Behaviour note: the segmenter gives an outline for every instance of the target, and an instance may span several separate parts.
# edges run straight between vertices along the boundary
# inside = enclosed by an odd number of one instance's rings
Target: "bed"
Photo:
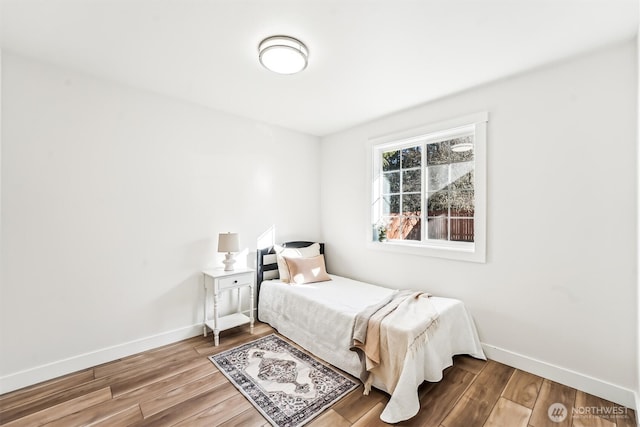
[[[362,373],[362,363],[357,353],[352,351],[354,323],[360,312],[390,297],[396,290],[329,274],[331,280],[302,284],[291,284],[280,280],[276,251],[285,248],[309,248],[313,242],[288,242],[279,246],[257,250],[258,320],[269,324],[283,335],[332,365],[358,378]],[[436,382],[442,379],[444,369],[452,365],[454,355],[465,354],[486,360],[472,319],[463,303],[455,299],[431,296],[428,300],[437,313],[437,323],[425,344],[416,351],[407,352],[397,382],[390,395],[390,400],[379,418],[388,423],[396,423],[413,417],[419,410],[418,387],[425,381]],[[383,381],[373,378],[373,386],[388,393]],[[319,249],[320,254],[324,254],[324,244],[315,244]]]

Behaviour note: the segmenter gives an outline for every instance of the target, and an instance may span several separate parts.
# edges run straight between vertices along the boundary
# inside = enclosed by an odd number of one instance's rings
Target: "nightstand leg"
[[[250,286],[250,310],[249,314],[250,320],[250,333],[253,334],[254,330],[254,286]]]
[[[213,331],[214,335],[214,346],[218,346],[219,344],[219,335],[220,331],[219,327],[219,323],[218,298],[218,294],[217,294],[214,289],[213,303],[214,301],[213,308],[213,313],[214,327]]]
[[[207,322],[207,310],[208,306],[207,301],[207,293],[206,278],[206,274],[203,274],[204,296],[204,303],[203,305],[204,307],[203,322]],[[203,336],[207,338],[207,328],[206,323],[204,323],[203,326]]]

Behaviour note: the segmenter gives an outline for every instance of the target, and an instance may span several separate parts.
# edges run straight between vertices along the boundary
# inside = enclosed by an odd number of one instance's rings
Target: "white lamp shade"
[[[220,233],[218,241],[218,252],[239,252],[240,249],[239,244],[239,238],[237,233]]]

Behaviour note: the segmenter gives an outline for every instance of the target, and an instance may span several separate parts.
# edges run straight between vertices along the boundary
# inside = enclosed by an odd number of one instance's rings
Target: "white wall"
[[[474,316],[488,356],[634,407],[633,390],[637,390],[636,207],[636,100],[637,70],[635,42],[630,42],[491,84],[396,114],[322,139],[321,227],[332,272],[392,287],[424,289],[438,295],[463,299]],[[479,264],[369,250],[364,241],[369,190],[366,180],[366,139],[480,111],[488,111],[488,224],[487,263]]]
[[[258,236],[275,224],[278,239],[303,238],[313,240],[319,238],[319,139],[218,112],[25,59],[2,51],[2,279],[0,301],[0,368],[1,392],[201,332],[203,291],[200,269],[221,265],[216,251],[218,232],[238,231],[242,246],[254,252]]]
[[[637,272],[636,283],[637,311],[637,317],[636,321],[637,329],[637,373],[636,402],[636,412],[640,410],[640,272]],[[636,119],[637,130],[636,157],[636,165],[640,165],[640,80],[637,84],[636,99],[637,104]],[[639,9],[638,29],[636,37],[636,49],[637,71],[640,79],[640,11]],[[636,262],[636,266],[640,265],[640,210],[637,217],[638,224],[637,235],[637,244],[638,248]],[[637,174],[636,178],[638,183],[636,205],[636,209],[640,209],[640,167],[637,167]]]

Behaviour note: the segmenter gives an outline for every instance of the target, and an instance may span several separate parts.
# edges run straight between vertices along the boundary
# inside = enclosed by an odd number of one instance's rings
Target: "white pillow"
[[[320,243],[313,243],[312,245],[301,248],[295,248],[283,247],[278,245],[274,245],[274,249],[277,255],[277,261],[280,279],[282,281],[289,284],[290,278],[290,273],[286,262],[283,257],[296,258],[306,258],[320,255]]]

